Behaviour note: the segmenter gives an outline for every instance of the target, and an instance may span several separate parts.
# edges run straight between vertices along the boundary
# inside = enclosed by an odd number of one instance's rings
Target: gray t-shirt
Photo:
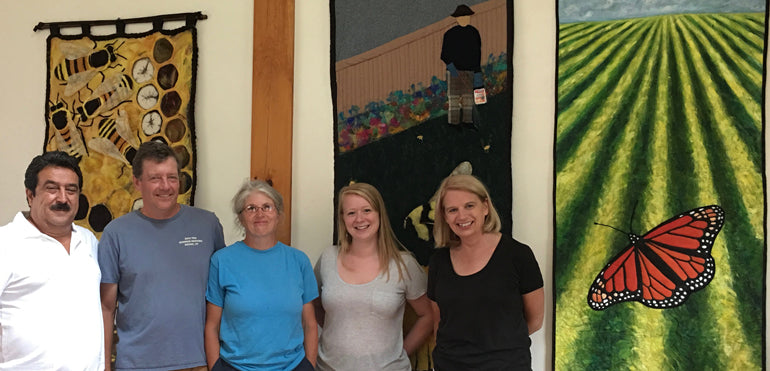
[[[395,262],[390,262],[389,269],[390,278],[381,273],[373,280],[364,284],[350,284],[343,281],[338,274],[337,268],[338,246],[331,246],[323,252],[316,265],[315,270],[325,314],[325,321],[320,337],[318,363],[317,370],[411,370],[409,358],[403,347],[403,336],[402,323],[406,300],[416,299],[426,293],[427,278],[423,269],[411,254],[404,252],[402,256],[406,265],[403,280],[399,280],[398,269]]]
[[[218,219],[212,212],[182,205],[180,211],[170,219],[160,220],[149,218],[137,211],[122,216],[107,225],[99,243],[98,259],[102,275],[101,283],[118,283],[118,309],[116,318],[118,335],[116,369],[145,370],[164,370],[190,368],[206,364],[203,342],[203,329],[205,321],[205,296],[210,258],[214,251],[224,247],[223,229]]]

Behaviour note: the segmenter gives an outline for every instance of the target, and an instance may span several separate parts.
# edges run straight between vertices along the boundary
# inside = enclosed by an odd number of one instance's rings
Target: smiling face
[[[178,200],[179,188],[179,175],[176,158],[170,157],[161,162],[157,162],[152,159],[144,159],[142,167],[142,174],[139,178],[133,177],[134,186],[142,193],[143,205],[141,211],[146,216],[156,219],[168,219],[175,215],[179,208]]]
[[[462,190],[456,190],[452,189],[447,191],[443,199],[443,211],[445,220],[451,229],[460,239],[483,234],[484,223],[486,217],[489,213],[489,208],[487,202],[480,199],[476,194]]]
[[[70,169],[56,166],[47,166],[38,173],[38,182],[33,195],[31,189],[26,190],[27,201],[30,206],[29,217],[41,232],[51,235],[57,229],[61,231],[70,229],[79,205],[78,200],[80,189],[78,185],[78,175]]]
[[[253,191],[245,200],[244,208],[238,215],[239,220],[243,226],[246,232],[247,238],[275,238],[276,232],[278,227],[279,215],[274,201],[264,193],[257,191]]]
[[[353,241],[377,241],[380,223],[379,214],[365,198],[354,194],[349,194],[344,196],[342,203],[342,216],[348,234],[352,237]]]

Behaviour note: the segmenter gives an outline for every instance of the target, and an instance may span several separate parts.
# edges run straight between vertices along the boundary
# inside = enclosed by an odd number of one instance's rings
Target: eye
[[[273,205],[267,204],[266,204],[262,206],[262,210],[265,212],[271,212],[273,209]]]
[[[176,175],[171,175],[173,176],[168,176],[167,178],[169,182],[173,182],[175,183],[179,181],[179,177]]]
[[[79,192],[79,188],[78,187],[70,186],[71,187],[66,187],[66,191],[69,193],[75,193]]]
[[[372,209],[369,208],[362,210],[366,213],[371,213],[372,211]]]

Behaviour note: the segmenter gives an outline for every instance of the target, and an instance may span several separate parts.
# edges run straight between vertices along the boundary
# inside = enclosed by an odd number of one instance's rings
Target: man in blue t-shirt
[[[180,171],[174,152],[168,145],[149,140],[140,146],[133,161],[133,184],[141,192],[143,204],[141,208],[116,219],[107,225],[100,240],[98,259],[102,274],[101,296],[105,335],[106,370],[110,370],[110,356],[112,352],[113,322],[117,327],[118,338],[115,369],[159,371],[178,370],[207,370],[203,341],[203,329],[205,321],[205,295],[210,257],[216,249],[224,248],[223,230],[218,218],[211,212],[178,203]]]

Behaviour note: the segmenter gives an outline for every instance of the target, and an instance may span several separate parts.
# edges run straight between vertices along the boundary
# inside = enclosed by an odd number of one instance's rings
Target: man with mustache
[[[24,181],[29,212],[18,212],[12,222],[0,228],[0,370],[102,370],[104,366],[103,347],[103,332],[99,288],[101,276],[97,261],[97,239],[88,229],[72,224],[78,210],[82,179],[77,160],[63,152],[55,151],[36,156],[27,168]]]

